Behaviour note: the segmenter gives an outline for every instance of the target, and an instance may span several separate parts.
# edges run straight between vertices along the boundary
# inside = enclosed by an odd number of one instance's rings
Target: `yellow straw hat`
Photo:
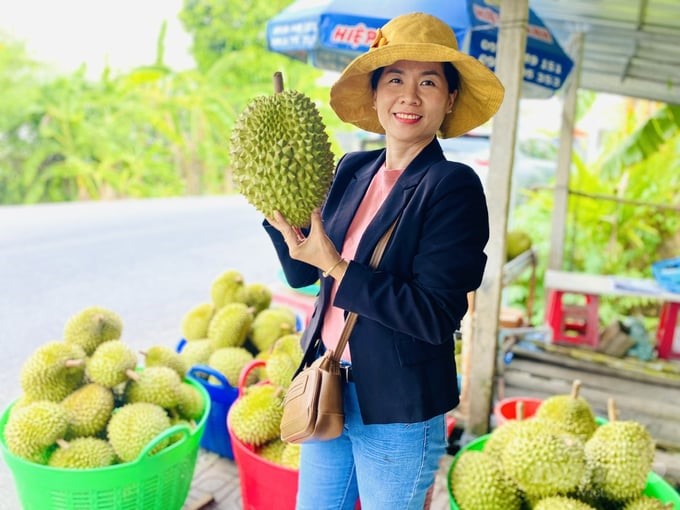
[[[475,58],[459,51],[455,35],[451,28],[437,17],[423,13],[411,13],[396,17],[379,29],[372,46],[367,52],[355,58],[345,69],[330,91],[330,104],[340,119],[367,131],[383,134],[384,130],[373,107],[373,93],[370,82],[373,71],[401,60],[424,62],[451,62],[460,75],[460,88],[451,113],[446,114],[441,127],[441,137],[449,138],[461,135],[484,123],[494,115],[500,107],[505,90],[493,72]]]

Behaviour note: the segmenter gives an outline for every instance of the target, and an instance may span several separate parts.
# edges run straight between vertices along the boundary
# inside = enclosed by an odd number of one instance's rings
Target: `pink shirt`
[[[348,229],[340,256],[347,260],[353,260],[361,237],[403,171],[403,169],[386,169],[384,164],[373,178],[364,196]],[[333,350],[337,345],[345,322],[343,309],[331,305],[326,309],[321,333],[321,337],[327,349]],[[329,302],[333,303],[336,295],[337,287],[337,282],[333,281]],[[343,351],[342,360],[351,361],[348,344]]]

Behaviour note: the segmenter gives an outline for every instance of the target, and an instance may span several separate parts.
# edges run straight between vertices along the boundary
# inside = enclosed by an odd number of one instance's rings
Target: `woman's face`
[[[441,62],[398,61],[384,69],[374,92],[374,104],[379,120],[385,131],[387,137],[406,143],[429,142],[439,129],[446,113],[451,111],[457,92],[449,93],[448,85]]]

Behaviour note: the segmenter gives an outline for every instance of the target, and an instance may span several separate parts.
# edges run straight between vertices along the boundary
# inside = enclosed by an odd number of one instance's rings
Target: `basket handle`
[[[216,387],[221,389],[230,390],[234,389],[229,383],[224,374],[207,365],[194,365],[189,369],[188,375],[200,380],[211,386]],[[210,383],[208,377],[201,377],[203,376],[211,376],[218,380],[220,384],[216,384]]]
[[[163,441],[179,433],[183,436],[178,440],[173,442],[172,446],[183,441],[191,435],[192,429],[185,423],[178,423],[162,431],[146,444],[139,454],[135,462],[139,462],[144,458],[151,455],[151,452]]]
[[[252,371],[256,368],[267,365],[266,364],[265,360],[255,359],[244,366],[240,374],[238,384],[238,393],[240,397],[244,394],[248,377]]]
[[[181,353],[181,352],[186,344],[188,343],[186,339],[182,338],[181,338],[178,343],[175,350],[176,350],[177,353]]]

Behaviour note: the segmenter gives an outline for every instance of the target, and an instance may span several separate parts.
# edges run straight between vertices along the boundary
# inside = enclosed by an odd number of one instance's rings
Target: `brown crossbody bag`
[[[280,427],[281,439],[286,442],[298,444],[313,440],[328,440],[338,437],[342,432],[344,421],[343,396],[343,384],[340,363],[341,357],[357,319],[357,313],[349,312],[337,346],[333,351],[327,351],[309,366],[305,368],[293,379],[286,392],[283,402],[284,409]],[[376,268],[381,259],[387,244],[397,223],[396,219],[378,242],[374,250],[369,264],[371,268]]]

